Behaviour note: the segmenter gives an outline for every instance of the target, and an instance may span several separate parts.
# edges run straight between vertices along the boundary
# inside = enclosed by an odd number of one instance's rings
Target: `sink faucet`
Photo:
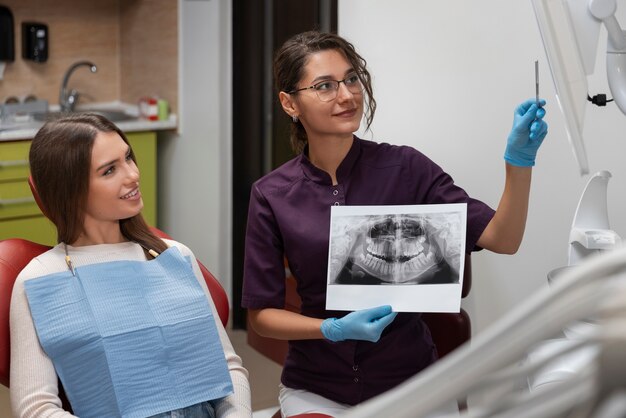
[[[82,66],[86,66],[90,67],[90,71],[93,73],[97,72],[97,66],[91,62],[87,61],[78,61],[70,66],[66,72],[63,79],[60,90],[59,99],[59,104],[62,112],[68,112],[73,111],[76,104],[78,100],[79,92],[73,89],[68,92],[67,85],[70,77],[74,70]]]

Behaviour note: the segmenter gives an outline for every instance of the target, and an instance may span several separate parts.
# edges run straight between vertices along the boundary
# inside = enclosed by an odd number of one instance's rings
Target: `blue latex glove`
[[[529,99],[517,107],[514,114],[514,118],[513,127],[508,137],[504,158],[510,164],[515,166],[526,167],[534,166],[537,152],[547,133],[548,124],[542,119],[545,115],[545,111],[542,106],[546,103],[544,99],[539,101],[540,107],[537,106],[535,99]]]
[[[324,320],[321,326],[321,330],[325,338],[331,341],[335,342],[347,340],[364,340],[374,342],[378,341],[384,329],[395,319],[397,312],[392,312],[392,308],[388,305],[361,310],[349,314],[339,319],[335,318],[331,318]]]

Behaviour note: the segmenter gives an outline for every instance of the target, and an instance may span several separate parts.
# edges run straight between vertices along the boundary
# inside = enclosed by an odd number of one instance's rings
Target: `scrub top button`
[[[338,193],[338,190],[333,190],[333,194],[335,197]]]
[[[339,206],[341,204],[338,202],[334,202],[335,207],[336,206]]]
[[[354,380],[355,383],[358,383],[359,382],[359,378],[357,377],[355,377]]]
[[[359,368],[358,365],[354,365],[353,368],[354,371],[358,371]]]

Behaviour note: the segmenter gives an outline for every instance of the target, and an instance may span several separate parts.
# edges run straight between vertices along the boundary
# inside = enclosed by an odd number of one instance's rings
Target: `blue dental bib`
[[[233,393],[232,383],[209,302],[193,271],[189,260],[184,258],[177,247],[171,247],[152,261],[115,261],[75,267],[75,277],[69,270],[25,281],[24,286],[40,344],[53,363],[76,415],[85,418],[121,417],[126,418],[142,418],[209,400],[219,399]]]

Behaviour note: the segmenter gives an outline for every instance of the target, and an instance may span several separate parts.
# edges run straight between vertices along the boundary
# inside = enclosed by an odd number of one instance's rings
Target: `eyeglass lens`
[[[351,75],[340,81],[332,80],[325,81],[317,84],[314,87],[319,99],[323,101],[330,101],[336,98],[339,88],[339,84],[343,82],[349,91],[354,94],[362,93],[363,87],[358,75]]]

